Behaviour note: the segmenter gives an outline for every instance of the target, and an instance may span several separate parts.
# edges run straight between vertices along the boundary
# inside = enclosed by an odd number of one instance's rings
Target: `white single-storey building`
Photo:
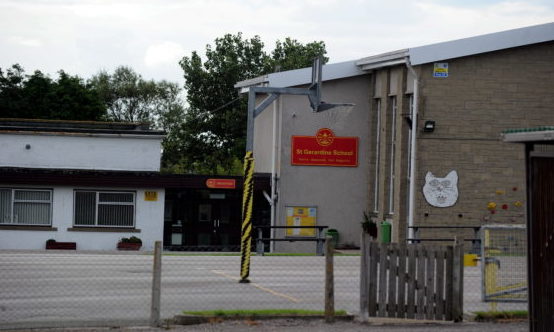
[[[78,250],[114,250],[121,238],[135,236],[142,240],[142,250],[152,250],[154,242],[163,238],[164,188],[159,186],[152,180],[160,171],[161,141],[165,133],[135,123],[114,123],[4,119],[0,123],[0,249],[44,249],[47,241],[51,239],[61,242],[75,242]]]

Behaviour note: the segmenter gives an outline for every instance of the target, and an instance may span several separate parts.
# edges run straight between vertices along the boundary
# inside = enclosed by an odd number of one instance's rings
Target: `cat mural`
[[[449,207],[454,205],[458,198],[458,190],[457,186],[458,178],[457,172],[453,170],[445,177],[441,178],[434,176],[431,172],[427,172],[425,179],[425,184],[423,188],[423,192],[427,202],[434,207]]]

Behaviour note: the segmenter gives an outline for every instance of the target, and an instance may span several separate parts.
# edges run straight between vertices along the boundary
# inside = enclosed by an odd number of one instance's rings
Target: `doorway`
[[[241,216],[240,191],[235,190],[219,191],[204,189],[186,189],[175,191],[168,191],[166,195],[166,205],[164,235],[164,247],[169,250],[208,251],[240,251]]]

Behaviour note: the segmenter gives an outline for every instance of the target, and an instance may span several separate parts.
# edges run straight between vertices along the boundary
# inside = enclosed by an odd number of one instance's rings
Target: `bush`
[[[135,236],[131,236],[130,238],[122,238],[120,242],[125,243],[137,243],[142,244],[142,243],[141,239]]]

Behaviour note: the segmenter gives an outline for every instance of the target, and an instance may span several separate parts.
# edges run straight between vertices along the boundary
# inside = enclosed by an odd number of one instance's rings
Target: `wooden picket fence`
[[[360,281],[360,311],[362,318],[373,317],[383,317],[417,319],[462,321],[463,312],[463,253],[462,242],[458,241],[452,246],[425,245],[419,244],[385,244],[372,241],[365,234],[362,238],[361,274]]]

